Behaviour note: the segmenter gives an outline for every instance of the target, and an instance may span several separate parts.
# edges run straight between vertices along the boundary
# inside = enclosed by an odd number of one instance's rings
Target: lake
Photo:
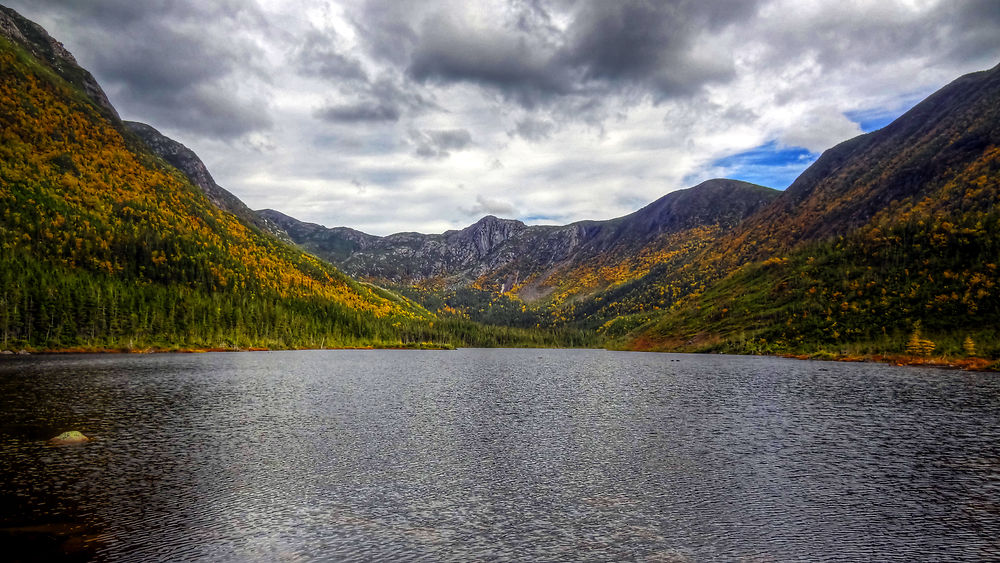
[[[776,358],[559,350],[462,349],[455,351],[325,351],[105,356],[86,355],[4,358],[0,363],[0,543],[8,560],[68,553],[70,558],[124,561],[496,560],[501,561],[968,560],[1000,558],[1000,378],[996,375],[866,364],[797,361]],[[78,430],[94,439],[82,446],[51,447],[45,440],[65,430]]]

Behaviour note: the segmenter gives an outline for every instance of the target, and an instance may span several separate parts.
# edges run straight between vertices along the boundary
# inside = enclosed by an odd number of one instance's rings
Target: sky
[[[929,94],[963,74],[1000,64],[1000,0],[615,0],[335,0],[0,0],[46,28],[96,77],[124,119],[146,122],[198,153],[218,182],[254,209],[271,208],[308,222],[351,227],[379,236],[402,231],[434,233],[465,227],[487,213],[541,225],[625,215],[672,191],[722,176],[784,189],[826,148],[890,122]]]

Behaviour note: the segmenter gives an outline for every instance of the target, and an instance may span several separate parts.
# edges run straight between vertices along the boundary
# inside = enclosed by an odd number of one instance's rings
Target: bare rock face
[[[105,114],[117,121],[120,117],[91,73],[80,67],[72,54],[58,41],[53,38],[40,26],[28,20],[13,10],[4,6],[0,6],[0,34],[28,51],[40,60],[44,61],[61,77],[72,84],[81,88],[86,94]]]
[[[605,221],[584,221],[562,226],[528,226],[520,221],[487,216],[466,228],[438,234],[402,233],[378,237],[343,227],[329,229],[320,225],[305,223],[272,210],[257,211],[261,216],[274,222],[286,231],[294,242],[313,254],[330,261],[352,276],[395,284],[411,284],[432,278],[445,279],[450,285],[458,287],[485,279],[504,290],[531,276],[543,278],[559,267],[587,262],[607,253],[630,255],[663,234],[703,225],[718,225],[729,229],[777,197],[776,190],[734,180],[715,179],[686,190],[676,191],[627,216]]]
[[[458,235],[450,238],[455,242],[457,247],[463,247],[462,258],[468,260],[474,257],[478,259],[484,257],[501,244],[512,238],[514,234],[526,228],[522,222],[514,220],[501,219],[491,215],[483,218],[471,226],[458,232]],[[475,251],[474,255],[467,251]]]
[[[89,438],[78,431],[68,431],[50,439],[48,443],[54,446],[59,446],[83,444],[91,440]]]

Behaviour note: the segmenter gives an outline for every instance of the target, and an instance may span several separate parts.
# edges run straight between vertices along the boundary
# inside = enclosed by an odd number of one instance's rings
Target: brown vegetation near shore
[[[972,357],[965,358],[943,357],[929,357],[906,355],[838,355],[820,358],[815,355],[797,354],[780,354],[781,357],[806,360],[824,360],[848,362],[870,362],[885,363],[900,366],[921,366],[963,370],[968,371],[1000,371],[1000,362],[982,358]]]

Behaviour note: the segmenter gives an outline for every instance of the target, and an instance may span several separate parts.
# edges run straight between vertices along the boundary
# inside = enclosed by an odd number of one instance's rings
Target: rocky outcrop
[[[106,116],[119,120],[118,114],[91,73],[80,67],[72,54],[58,41],[53,38],[40,26],[28,20],[13,10],[4,6],[0,6],[0,35],[27,50],[38,59],[45,62],[62,78],[81,89]]]

